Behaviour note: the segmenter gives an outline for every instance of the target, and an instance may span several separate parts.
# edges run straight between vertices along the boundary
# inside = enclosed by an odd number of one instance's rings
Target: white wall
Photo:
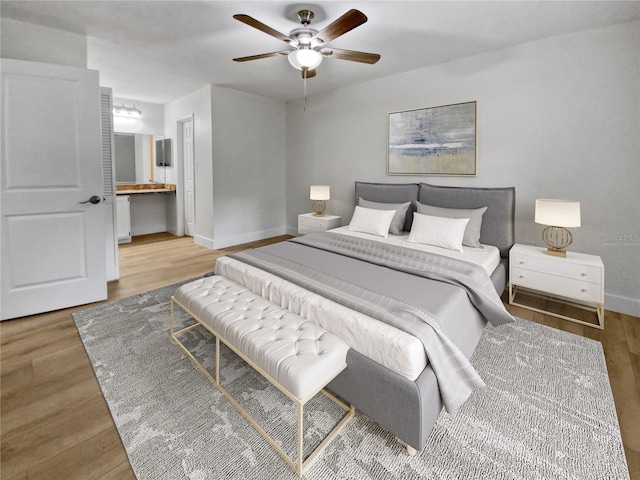
[[[282,102],[221,87],[214,87],[212,99],[214,226],[214,248],[220,248],[283,234],[285,233],[286,175],[286,108]]]
[[[127,99],[120,97],[113,97],[113,105],[118,106],[123,104],[128,107],[134,106],[143,112],[140,117],[129,117],[114,115],[114,131],[124,133],[153,135],[160,136],[164,135],[164,106],[162,105]]]
[[[194,114],[196,225],[195,242],[210,248],[221,248],[285,233],[286,169],[286,116],[285,103],[216,86],[208,86],[165,106],[165,133],[167,137],[178,139],[178,121]],[[182,235],[182,168],[173,168],[177,186],[178,216],[173,227],[172,220],[168,218],[168,231]],[[173,141],[174,158],[177,158],[178,141]]]
[[[87,68],[87,41],[85,36],[70,33],[59,30],[14,20],[2,17],[0,25],[1,38],[0,43],[1,58],[6,58]]]
[[[123,104],[128,107],[134,106],[143,112],[140,117],[129,117],[117,115],[113,115],[114,127],[114,132],[136,134],[136,141],[140,140],[140,135],[152,135],[154,141],[158,138],[164,138],[164,106],[162,105],[128,99],[120,97],[114,97],[113,102],[114,106]],[[136,177],[140,183],[148,183],[152,176],[149,159],[149,155],[155,156],[155,142],[152,146],[148,146],[148,137],[145,137],[145,144],[140,146],[136,142],[136,148],[140,148],[142,152],[136,151],[136,159],[146,159],[136,163]],[[176,183],[168,180],[170,167],[155,166],[155,159],[153,163],[153,180],[157,183]]]
[[[637,22],[547,39],[373,81],[308,99],[305,113],[299,100],[287,105],[287,225],[293,234],[299,213],[310,212],[309,184],[329,184],[332,192],[326,211],[343,216],[343,223],[349,222],[354,204],[354,180],[385,182],[423,182],[446,185],[475,186],[515,186],[517,199],[516,240],[521,243],[540,244],[542,227],[532,221],[535,198],[567,198],[581,201],[582,227],[573,229],[575,251],[600,255],[605,265],[606,308],[639,316],[640,310],[640,26]],[[386,176],[387,120],[389,112],[457,103],[477,100],[477,176],[472,178],[444,177]]]
[[[212,129],[211,116],[211,93],[212,87],[208,85],[188,95],[166,105],[164,109],[164,126],[165,136],[172,139],[172,158],[176,160],[171,167],[165,167],[167,174],[167,183],[175,183],[177,188],[175,198],[167,203],[167,228],[169,232],[178,235],[184,235],[183,193],[182,174],[178,164],[178,139],[181,134],[177,127],[179,121],[193,115],[195,180],[195,207],[196,230],[193,240],[198,244],[213,248],[213,240],[214,236],[213,225]]]

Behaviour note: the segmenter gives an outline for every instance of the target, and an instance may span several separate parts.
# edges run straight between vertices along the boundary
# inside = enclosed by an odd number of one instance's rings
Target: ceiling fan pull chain
[[[307,91],[307,74],[308,70],[304,68],[303,73],[303,89],[304,93],[303,104],[303,112],[306,112]]]

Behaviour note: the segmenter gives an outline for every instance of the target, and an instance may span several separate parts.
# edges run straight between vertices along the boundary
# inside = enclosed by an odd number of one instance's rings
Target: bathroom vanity
[[[168,208],[173,208],[174,202],[168,200],[175,195],[176,188],[175,184],[153,183],[147,184],[117,184],[116,189],[117,196],[118,238],[118,243],[125,243],[130,242],[132,236],[163,232],[167,231],[167,222]]]

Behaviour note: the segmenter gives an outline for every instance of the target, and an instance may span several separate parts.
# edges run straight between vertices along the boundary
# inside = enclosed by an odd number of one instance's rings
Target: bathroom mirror
[[[164,137],[155,135],[122,133],[114,132],[114,153],[115,163],[116,183],[134,183],[139,184],[154,183],[164,183],[163,172],[156,169],[154,160],[155,140]]]

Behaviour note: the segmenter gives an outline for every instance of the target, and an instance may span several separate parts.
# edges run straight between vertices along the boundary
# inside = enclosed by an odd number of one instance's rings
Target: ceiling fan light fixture
[[[320,52],[310,49],[297,49],[288,54],[288,58],[291,65],[298,70],[308,69],[306,70],[314,70],[321,64],[323,56]]]

